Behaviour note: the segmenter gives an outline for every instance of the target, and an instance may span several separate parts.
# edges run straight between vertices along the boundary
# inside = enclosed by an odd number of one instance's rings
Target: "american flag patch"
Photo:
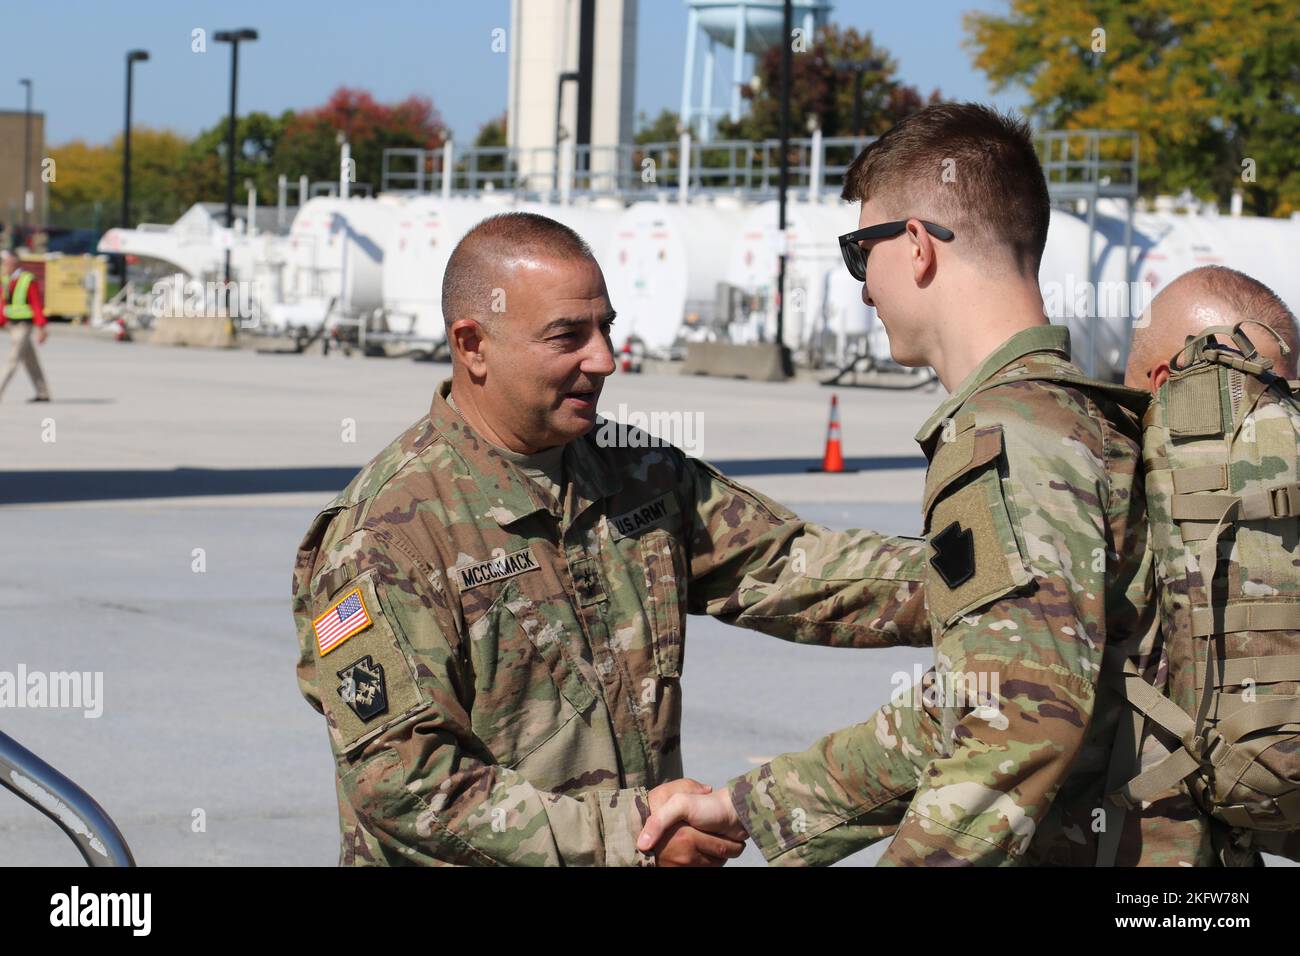
[[[372,621],[366,608],[359,588],[355,588],[313,621],[320,656],[324,656],[349,638],[370,625]]]

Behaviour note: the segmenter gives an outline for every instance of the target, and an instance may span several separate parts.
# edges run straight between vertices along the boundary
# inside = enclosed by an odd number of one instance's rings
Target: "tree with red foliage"
[[[828,23],[805,49],[793,53],[791,85],[791,136],[807,136],[809,118],[815,117],[825,136],[878,135],[927,104],[942,100],[937,89],[926,98],[913,86],[902,83],[896,76],[897,65],[886,49],[876,44],[870,34]],[[781,48],[776,44],[758,58],[754,79],[742,89],[742,96],[750,100],[750,111],[737,123],[718,121],[718,138],[767,139],[779,136]],[[855,102],[855,86],[861,82],[861,99]]]
[[[381,185],[382,157],[384,149],[400,147],[437,148],[445,142],[448,132],[430,98],[413,95],[393,105],[380,104],[365,90],[342,87],[334,92],[324,106],[294,114],[288,121],[276,148],[273,164],[277,173],[283,173],[294,179],[304,174],[313,180],[338,180],[339,133],[348,140],[356,167],[356,182],[369,182],[377,191]]]

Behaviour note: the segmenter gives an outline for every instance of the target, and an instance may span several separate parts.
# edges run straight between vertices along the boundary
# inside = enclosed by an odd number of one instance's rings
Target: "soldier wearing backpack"
[[[1269,288],[1237,271],[1210,265],[1182,275],[1158,295],[1134,332],[1125,383],[1150,389],[1155,399],[1144,420],[1145,480],[1162,629],[1156,653],[1127,658],[1123,676],[1107,675],[1132,706],[1116,743],[1110,775],[1112,818],[1147,806],[1157,793],[1182,792],[1190,805],[1209,816],[1219,859],[1226,863],[1252,864],[1256,848],[1294,858],[1300,855],[1300,569],[1300,406],[1295,364],[1300,340],[1294,315]],[[1100,863],[1114,863],[1119,845],[1104,840]]]

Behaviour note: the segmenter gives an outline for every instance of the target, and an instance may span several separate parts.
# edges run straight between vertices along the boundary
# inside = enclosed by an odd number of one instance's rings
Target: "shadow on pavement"
[[[0,504],[42,504],[59,502],[312,492],[331,494],[342,490],[356,474],[360,466],[328,466],[324,467],[220,469],[209,468],[13,471],[0,473]],[[731,477],[806,473],[819,463],[807,458],[720,460],[711,463]],[[924,469],[927,463],[920,455],[846,459],[846,468],[855,471],[875,471],[897,469]]]

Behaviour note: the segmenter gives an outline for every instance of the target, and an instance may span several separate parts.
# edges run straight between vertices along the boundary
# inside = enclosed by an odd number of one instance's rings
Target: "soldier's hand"
[[[35,330],[35,338],[37,345],[42,344],[46,341],[47,335],[47,330],[43,325]]]
[[[659,865],[721,865],[742,852],[747,834],[732,806],[728,789],[713,793],[711,787],[685,778],[654,789],[649,795],[651,814],[638,840],[638,848],[645,853],[654,849]],[[690,862],[676,862],[683,855]],[[701,862],[696,857],[707,858]]]
[[[723,835],[707,832],[685,823],[676,823],[660,829],[658,839],[652,842],[642,841],[641,852],[650,852],[653,848],[658,866],[722,866],[726,861],[739,855],[743,850],[743,843]],[[648,796],[652,817],[676,797],[708,795],[712,787],[688,778],[684,778],[663,784],[648,792]]]

